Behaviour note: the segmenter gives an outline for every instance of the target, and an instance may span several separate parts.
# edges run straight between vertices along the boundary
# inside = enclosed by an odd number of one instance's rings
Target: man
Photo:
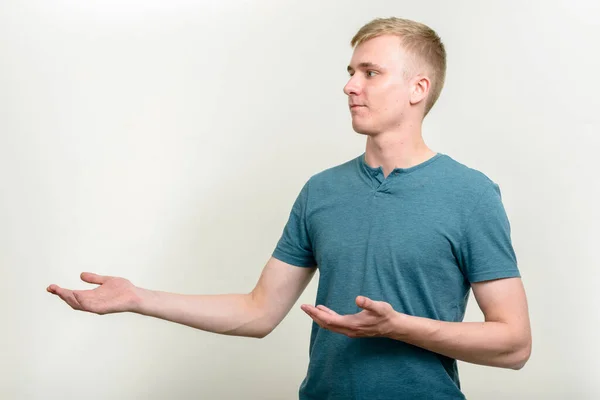
[[[445,80],[446,56],[444,47],[437,34],[425,25],[401,18],[375,19],[361,28],[351,42],[354,50],[348,70],[350,77],[345,89],[355,131],[366,136],[366,152],[355,159],[313,175],[305,184],[295,202],[279,242],[251,293],[234,295],[184,295],[145,290],[134,286],[127,279],[82,273],[83,281],[101,285],[93,290],[73,291],[50,285],[48,291],[63,298],[72,308],[101,314],[128,311],[172,321],[210,332],[263,338],[282,321],[319,267],[317,306],[302,305],[302,309],[314,320],[310,343],[310,364],[300,388],[300,399],[462,399],[456,360],[491,366],[521,369],[531,354],[531,335],[526,298],[510,237],[510,226],[503,207],[498,186],[483,174],[427,147],[421,135],[422,121],[439,97]],[[486,322],[462,322],[471,288]]]

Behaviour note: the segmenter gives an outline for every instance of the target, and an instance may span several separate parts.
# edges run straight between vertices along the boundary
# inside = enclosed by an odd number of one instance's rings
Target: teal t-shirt
[[[381,167],[373,168],[366,163],[363,155],[314,175],[304,185],[292,208],[286,225],[272,257],[299,267],[319,267],[319,278],[316,305],[321,304],[341,314],[353,314],[361,311],[354,301],[360,294],[375,300],[389,302],[397,312],[439,320],[459,322],[463,320],[472,282],[520,276],[510,236],[510,226],[501,199],[499,186],[482,173],[468,167],[441,153],[414,167],[395,170],[384,178]],[[306,377],[300,386],[299,397],[304,400],[463,399],[456,360],[400,341],[386,338],[352,338],[323,329],[313,322],[309,348],[310,360]]]

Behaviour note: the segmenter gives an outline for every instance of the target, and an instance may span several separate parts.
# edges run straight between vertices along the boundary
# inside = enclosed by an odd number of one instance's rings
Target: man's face
[[[397,36],[383,35],[366,41],[355,48],[348,70],[351,76],[344,89],[344,93],[348,96],[353,128],[357,133],[372,135],[398,128],[402,123],[404,115],[409,108],[410,90],[405,71],[409,66],[410,60],[401,48],[400,40]]]

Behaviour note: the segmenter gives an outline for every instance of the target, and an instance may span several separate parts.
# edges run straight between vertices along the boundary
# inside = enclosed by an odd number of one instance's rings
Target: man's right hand
[[[137,288],[129,280],[118,277],[104,276],[87,272],[81,273],[81,279],[86,282],[101,285],[91,290],[71,290],[59,287],[58,285],[53,284],[48,287],[47,291],[58,296],[70,306],[74,309],[99,314],[105,314],[130,311],[135,311],[140,302],[140,298],[137,292]]]

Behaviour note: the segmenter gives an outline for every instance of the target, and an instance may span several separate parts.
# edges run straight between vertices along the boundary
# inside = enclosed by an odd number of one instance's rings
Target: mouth
[[[361,105],[351,105],[350,107],[350,111],[353,115],[359,113],[362,108],[365,108],[365,106]]]

